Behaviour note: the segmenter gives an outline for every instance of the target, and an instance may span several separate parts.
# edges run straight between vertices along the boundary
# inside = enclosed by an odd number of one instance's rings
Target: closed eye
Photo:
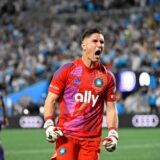
[[[98,40],[94,39],[93,42],[96,43],[98,42]],[[100,43],[103,44],[104,44],[104,41],[102,40],[100,40]]]
[[[104,44],[104,41],[102,40],[99,42],[102,44]]]
[[[95,39],[92,41],[95,42],[95,43],[99,41]]]

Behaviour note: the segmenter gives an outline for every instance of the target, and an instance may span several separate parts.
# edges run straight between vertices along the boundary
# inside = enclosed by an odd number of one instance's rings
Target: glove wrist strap
[[[52,116],[46,116],[48,117],[44,117],[44,121],[50,120],[54,121],[54,117]]]
[[[115,130],[115,131],[119,130],[115,127],[111,127],[107,130],[111,131],[109,130]]]

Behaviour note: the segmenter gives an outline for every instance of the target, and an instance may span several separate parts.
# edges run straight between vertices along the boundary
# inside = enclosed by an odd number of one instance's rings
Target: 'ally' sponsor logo
[[[94,107],[99,97],[99,95],[95,96],[94,93],[93,95],[91,91],[85,91],[84,94],[80,93],[76,93],[75,95],[75,99],[77,102],[81,102],[88,103],[92,102],[92,107]]]

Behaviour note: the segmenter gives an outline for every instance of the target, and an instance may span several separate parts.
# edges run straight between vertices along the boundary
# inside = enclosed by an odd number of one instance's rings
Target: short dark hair
[[[82,33],[81,42],[85,39],[85,38],[90,36],[95,33],[103,34],[100,28],[91,28],[86,30],[85,30],[83,34]]]

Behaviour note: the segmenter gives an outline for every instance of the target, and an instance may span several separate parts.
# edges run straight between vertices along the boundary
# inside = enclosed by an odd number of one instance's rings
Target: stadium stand
[[[139,86],[134,91],[126,93],[127,92],[119,92],[120,96],[118,106],[120,109],[120,114],[129,113],[150,113],[150,101],[148,101],[151,91],[154,91],[157,100],[155,104],[159,109],[160,105],[160,91],[159,75],[160,65],[160,4],[160,0],[124,1],[118,4],[113,0],[108,1],[104,0],[99,1],[93,0],[92,1],[84,0],[71,2],[68,0],[40,0],[36,1],[30,0],[17,1],[1,0],[0,9],[1,7],[0,16],[1,17],[0,24],[0,82],[2,86],[6,86],[4,90],[6,97],[11,94],[21,91],[43,80],[47,80],[49,81],[54,71],[65,63],[80,55],[81,51],[79,43],[80,39],[79,34],[87,27],[97,26],[101,27],[105,35],[107,42],[105,51],[102,58],[104,64],[111,64],[111,69],[117,76],[120,71],[125,71],[130,70],[135,72],[137,77],[142,72],[147,72],[152,78],[152,84],[148,85],[147,89],[144,92],[144,87]],[[121,4],[121,9],[117,8]]]

